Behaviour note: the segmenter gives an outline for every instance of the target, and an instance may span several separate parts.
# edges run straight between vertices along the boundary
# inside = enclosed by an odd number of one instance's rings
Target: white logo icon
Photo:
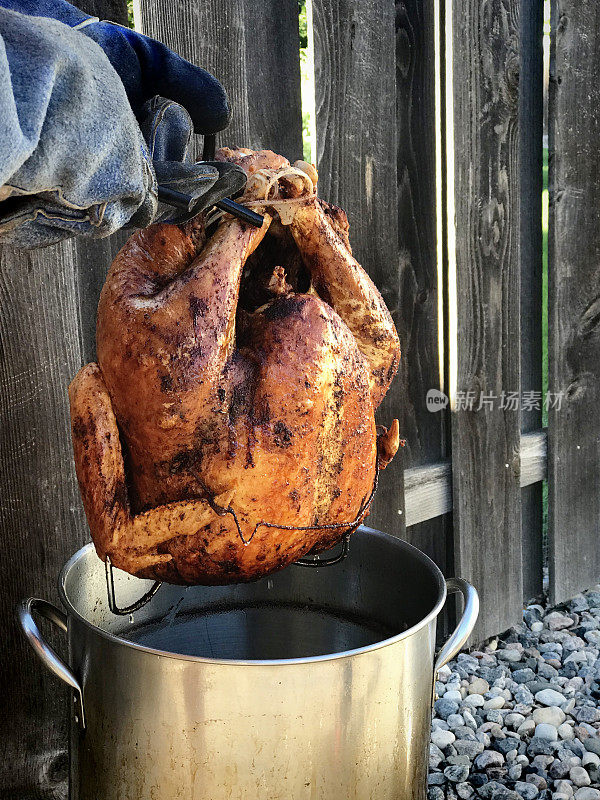
[[[431,389],[427,391],[426,400],[426,406],[429,412],[436,412],[442,410],[447,406],[449,401],[447,395],[436,389]]]

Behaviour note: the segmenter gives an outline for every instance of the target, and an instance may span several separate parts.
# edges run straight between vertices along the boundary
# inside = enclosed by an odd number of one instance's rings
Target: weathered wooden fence
[[[600,417],[597,410],[600,397],[600,187],[597,110],[600,105],[600,9],[593,0],[555,0],[550,110],[549,387],[552,399],[546,436],[541,417],[542,268],[541,237],[542,119],[541,1],[522,0],[313,0],[319,192],[348,210],[354,251],[381,288],[401,334],[403,358],[398,378],[381,411],[382,421],[398,415],[407,447],[383,475],[369,524],[410,540],[431,555],[446,572],[472,580],[482,596],[482,613],[475,640],[495,634],[519,620],[523,601],[542,590],[542,480],[548,475],[550,599],[561,601],[600,579]],[[104,274],[124,235],[99,243],[70,243],[30,254],[2,251],[0,278],[1,546],[2,705],[0,717],[8,725],[0,743],[0,794],[8,799],[63,797],[65,770],[65,692],[27,652],[12,619],[18,598],[33,593],[56,600],[54,585],[61,564],[88,538],[71,461],[66,385],[81,364],[94,357],[94,310]],[[137,26],[218,75],[227,88],[236,114],[221,142],[273,149],[295,159],[302,151],[298,18],[297,0],[139,0]],[[95,14],[126,22],[126,0],[86,0],[80,4]],[[429,412],[425,399],[430,389],[450,391],[454,411]]]

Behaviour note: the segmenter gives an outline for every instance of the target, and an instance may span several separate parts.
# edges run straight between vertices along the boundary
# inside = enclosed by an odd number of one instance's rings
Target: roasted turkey
[[[393,456],[398,446],[398,425],[376,430],[374,413],[396,373],[400,356],[398,337],[390,315],[376,287],[351,254],[346,213],[316,197],[316,170],[302,161],[294,165],[272,152],[222,149],[217,157],[240,164],[249,176],[242,202],[265,216],[260,229],[226,215],[213,219],[200,216],[183,225],[157,224],[134,234],[116,256],[102,290],[97,317],[97,360],[80,371],[69,387],[75,464],[85,509],[98,556],[133,575],[184,584],[221,584],[253,580],[337,543],[366,516],[377,473]]]

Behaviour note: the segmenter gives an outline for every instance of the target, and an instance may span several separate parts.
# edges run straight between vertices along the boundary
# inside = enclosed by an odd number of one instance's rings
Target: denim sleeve
[[[148,151],[121,81],[101,48],[86,36],[53,19],[27,15],[0,6],[0,216],[0,243],[29,248],[51,244],[73,235],[100,237],[109,235],[128,222],[141,226],[150,223],[156,210],[156,180]]]

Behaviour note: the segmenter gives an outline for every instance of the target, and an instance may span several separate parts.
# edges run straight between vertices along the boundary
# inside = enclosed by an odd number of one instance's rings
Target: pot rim
[[[58,588],[61,601],[67,611],[68,619],[72,616],[95,634],[116,644],[134,649],[146,654],[212,665],[235,666],[276,666],[297,665],[329,661],[361,655],[393,645],[414,635],[427,626],[438,616],[447,598],[447,585],[441,570],[427,555],[411,544],[394,536],[362,525],[358,530],[378,537],[394,541],[394,546],[409,551],[431,569],[437,579],[440,595],[432,610],[416,624],[394,636],[359,648],[316,656],[282,659],[244,660],[240,659],[222,659],[182,654],[149,647],[128,640],[109,632],[87,620],[73,605],[67,597],[65,586],[67,574],[73,566],[90,551],[95,548],[92,542],[83,546],[65,563],[59,575]]]

